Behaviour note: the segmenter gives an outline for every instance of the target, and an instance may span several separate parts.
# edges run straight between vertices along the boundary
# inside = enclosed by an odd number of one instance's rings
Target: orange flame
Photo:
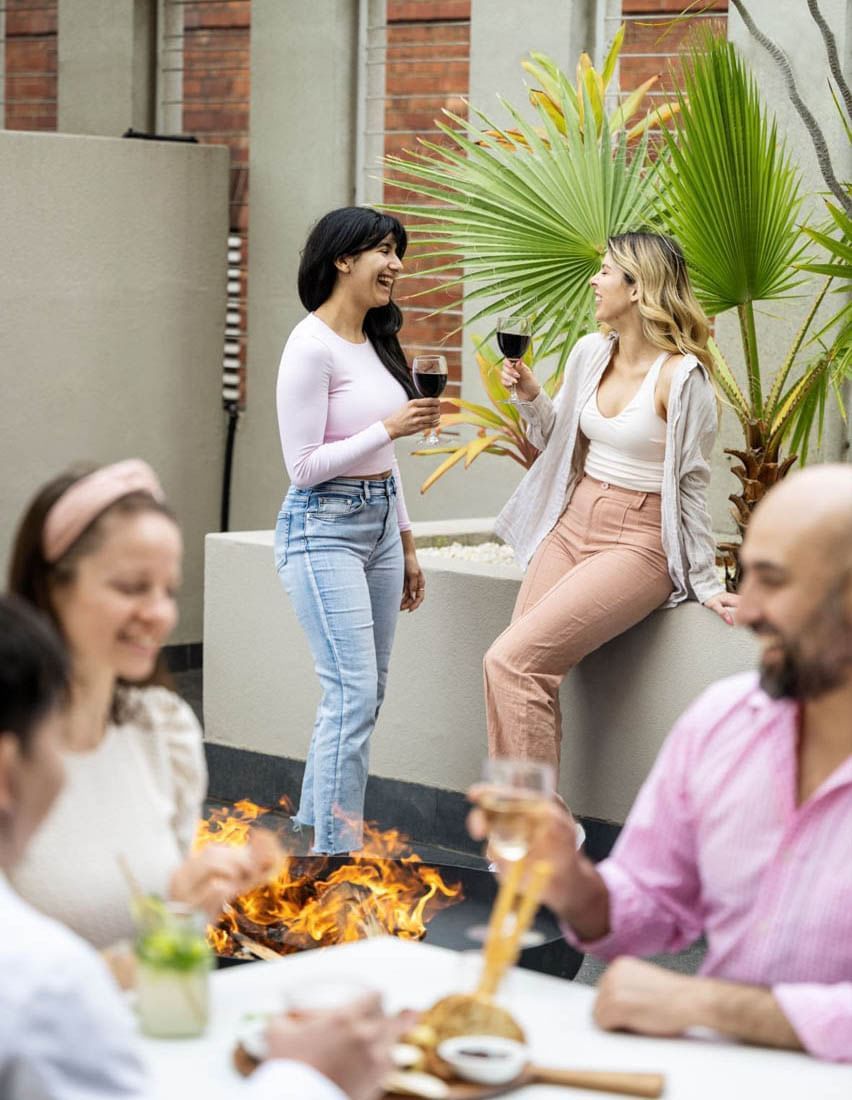
[[[372,935],[388,933],[410,940],[424,937],[427,923],[436,912],[463,899],[460,884],[449,885],[435,868],[424,864],[420,856],[411,851],[407,838],[396,829],[380,831],[374,824],[364,823],[365,845],[343,865],[331,866],[322,856],[286,856],[275,879],[234,900],[216,924],[208,927],[208,940],[218,955],[270,953],[287,954],[308,948],[364,939]],[[214,810],[199,826],[194,845],[195,851],[212,842],[238,846],[247,843],[253,822],[268,810],[244,799],[229,809]],[[280,801],[289,810],[286,798]]]
[[[267,812],[267,809],[247,800],[242,800],[235,803],[231,808],[225,807],[213,810],[208,818],[199,822],[193,844],[193,851],[199,851],[209,843],[214,842],[221,843],[231,846],[242,846],[248,842],[251,824],[258,817]]]

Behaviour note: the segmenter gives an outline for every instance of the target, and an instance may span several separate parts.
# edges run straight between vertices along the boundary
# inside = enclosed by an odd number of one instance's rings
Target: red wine
[[[412,375],[415,388],[422,398],[436,398],[440,396],[444,390],[448,380],[446,374],[424,373],[414,371]]]
[[[520,360],[527,350],[530,340],[530,335],[497,331],[497,340],[500,350],[506,359],[513,360]]]

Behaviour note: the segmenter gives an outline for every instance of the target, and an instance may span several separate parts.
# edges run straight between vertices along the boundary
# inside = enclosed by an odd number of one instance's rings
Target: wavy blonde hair
[[[638,307],[643,335],[648,342],[661,349],[674,353],[694,354],[712,377],[713,363],[707,345],[710,332],[709,323],[691,288],[685,259],[679,243],[671,237],[650,232],[630,232],[608,238],[607,248],[612,261],[624,274],[628,282],[637,285],[639,293]]]

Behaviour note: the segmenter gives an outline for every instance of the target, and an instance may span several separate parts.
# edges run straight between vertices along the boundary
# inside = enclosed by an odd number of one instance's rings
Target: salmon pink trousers
[[[662,543],[661,494],[626,489],[585,476],[577,485],[567,508],[533,555],[518,595],[511,623],[490,647],[483,662],[490,755],[546,761],[558,769],[562,736],[558,691],[565,674],[589,653],[637,623],[665,602],[673,588]]]

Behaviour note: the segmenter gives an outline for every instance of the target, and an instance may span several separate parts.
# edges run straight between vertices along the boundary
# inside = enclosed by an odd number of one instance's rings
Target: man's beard
[[[848,679],[852,670],[852,628],[845,618],[842,599],[832,592],[832,598],[824,602],[807,623],[801,632],[801,640],[792,640],[779,636],[780,660],[770,665],[760,664],[760,687],[773,699],[787,698],[802,701],[813,700],[842,686]],[[768,632],[759,623],[755,632],[759,634]]]
[[[848,660],[843,662],[830,662],[819,658],[808,660],[785,644],[782,660],[770,667],[760,665],[760,685],[766,694],[775,699],[787,698],[802,701],[812,700],[843,685],[848,675]]]

